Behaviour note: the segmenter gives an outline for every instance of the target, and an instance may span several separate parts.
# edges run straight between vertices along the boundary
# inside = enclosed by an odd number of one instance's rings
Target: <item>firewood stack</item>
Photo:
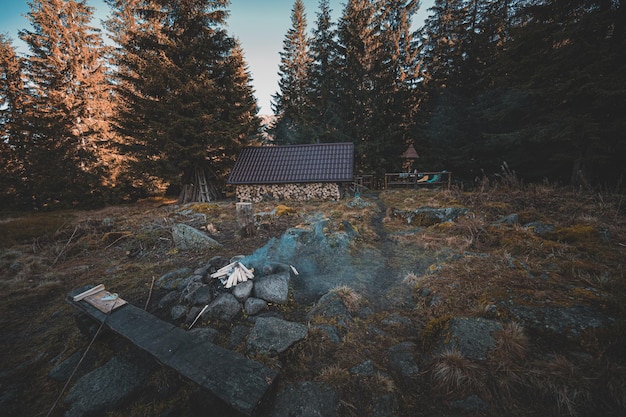
[[[220,279],[225,288],[230,288],[237,285],[237,284],[254,278],[253,270],[248,269],[244,265],[237,261],[225,266],[217,271],[210,276],[214,278]]]
[[[259,202],[268,197],[279,200],[293,200],[300,201],[317,199],[320,200],[337,200],[341,198],[341,194],[337,183],[288,183],[286,184],[271,184],[249,185],[238,185],[236,191],[237,197],[239,201],[252,202]]]

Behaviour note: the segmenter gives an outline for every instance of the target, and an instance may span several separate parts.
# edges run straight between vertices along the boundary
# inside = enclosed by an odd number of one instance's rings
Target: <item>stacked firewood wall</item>
[[[305,183],[301,184],[291,183],[286,184],[243,185],[237,185],[236,192],[238,201],[245,202],[258,202],[266,200],[295,200],[299,201],[310,200],[340,200],[341,194],[339,184],[335,183]]]

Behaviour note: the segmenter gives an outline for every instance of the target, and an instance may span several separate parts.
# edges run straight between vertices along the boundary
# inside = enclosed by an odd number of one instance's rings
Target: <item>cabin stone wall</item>
[[[239,202],[256,202],[272,200],[294,200],[298,201],[313,200],[339,200],[341,197],[341,191],[342,187],[337,183],[288,183],[284,184],[237,185],[236,189],[236,195]]]

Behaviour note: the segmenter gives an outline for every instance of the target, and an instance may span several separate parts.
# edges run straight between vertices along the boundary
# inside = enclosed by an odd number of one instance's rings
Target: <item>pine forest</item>
[[[3,208],[43,209],[120,203],[165,192],[177,196],[180,202],[216,200],[224,196],[226,179],[242,146],[351,142],[355,144],[355,173],[380,177],[389,172],[402,172],[402,153],[410,144],[417,148],[419,169],[452,171],[461,186],[470,187],[479,179],[513,172],[525,182],[548,182],[583,187],[623,187],[626,152],[626,4],[624,0],[435,0],[421,26],[413,23],[421,4],[416,0],[346,0],[341,11],[331,11],[328,0],[320,0],[318,10],[306,11],[302,0],[294,0],[289,31],[285,32],[278,69],[279,87],[271,99],[275,120],[267,130],[262,126],[243,47],[227,29],[230,0],[105,0],[111,11],[105,25],[112,42],[105,42],[105,34],[93,23],[93,9],[83,0],[31,0],[27,17],[31,26],[18,32],[29,51],[21,57],[8,36],[0,34],[0,196]]]

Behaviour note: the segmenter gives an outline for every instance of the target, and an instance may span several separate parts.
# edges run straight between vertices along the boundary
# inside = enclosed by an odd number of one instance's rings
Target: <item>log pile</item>
[[[237,261],[232,263],[231,263],[220,269],[211,275],[212,278],[220,279],[225,288],[230,288],[237,285],[237,284],[254,278],[254,274],[253,271],[247,268],[242,264]]]
[[[340,200],[341,194],[339,184],[335,183],[289,183],[285,184],[270,184],[248,185],[238,185],[236,191],[238,201],[253,202],[259,202],[269,200],[293,200],[297,201],[314,200]]]

